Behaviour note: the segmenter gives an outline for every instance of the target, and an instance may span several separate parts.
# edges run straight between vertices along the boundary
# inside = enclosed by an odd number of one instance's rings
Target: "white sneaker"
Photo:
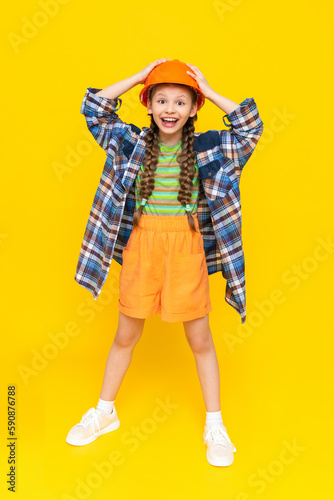
[[[106,413],[96,409],[93,407],[88,410],[82,417],[81,422],[72,427],[66,438],[66,442],[71,445],[78,446],[86,445],[96,440],[99,436],[115,430],[121,426],[114,406],[111,413]]]
[[[203,436],[204,442],[207,446],[207,450],[206,455],[209,464],[216,466],[228,466],[232,464],[234,459],[234,455],[233,453],[237,451],[224,428],[221,424],[210,424],[209,426],[205,425]]]

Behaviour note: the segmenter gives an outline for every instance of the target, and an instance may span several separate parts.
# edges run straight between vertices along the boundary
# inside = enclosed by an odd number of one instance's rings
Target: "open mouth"
[[[161,118],[162,122],[165,127],[174,127],[178,120],[179,119],[171,118]]]

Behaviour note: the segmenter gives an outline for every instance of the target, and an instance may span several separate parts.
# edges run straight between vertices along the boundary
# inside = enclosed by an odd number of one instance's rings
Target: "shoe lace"
[[[103,414],[94,408],[91,408],[83,415],[81,420],[79,424],[77,425],[80,425],[84,427],[88,427],[90,425],[94,426],[93,427],[93,431],[94,435],[100,435],[99,417]]]
[[[206,441],[209,438],[212,444],[215,445],[219,444],[225,447],[232,447],[233,451],[237,451],[234,445],[231,441],[227,433],[223,428],[222,425],[216,424],[218,425],[212,424],[210,424],[208,430],[204,437],[204,445]]]

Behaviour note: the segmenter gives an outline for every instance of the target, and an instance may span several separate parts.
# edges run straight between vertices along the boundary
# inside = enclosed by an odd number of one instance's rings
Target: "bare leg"
[[[119,322],[117,331],[112,345],[108,355],[100,397],[101,399],[109,401],[114,401],[122,381],[129,366],[134,348],[141,337],[143,330],[145,319],[133,318],[126,315],[119,311]]]
[[[209,316],[208,313],[205,317],[187,321],[183,323],[187,340],[194,355],[199,378],[207,412],[212,412],[220,411],[220,382],[218,362],[209,324]]]

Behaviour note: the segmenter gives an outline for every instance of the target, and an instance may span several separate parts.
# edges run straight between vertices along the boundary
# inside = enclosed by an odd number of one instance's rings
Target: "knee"
[[[202,354],[210,351],[212,347],[212,340],[211,335],[205,334],[197,334],[197,335],[190,336],[192,337],[187,336],[187,340],[193,353],[195,353]]]
[[[145,319],[133,318],[126,315],[119,311],[119,321],[118,326],[114,340],[114,344],[120,347],[125,348],[134,347],[141,337],[143,331]]]
[[[114,340],[114,342],[118,347],[125,348],[134,347],[137,343],[141,337],[142,333],[138,331],[128,330],[117,330]]]

